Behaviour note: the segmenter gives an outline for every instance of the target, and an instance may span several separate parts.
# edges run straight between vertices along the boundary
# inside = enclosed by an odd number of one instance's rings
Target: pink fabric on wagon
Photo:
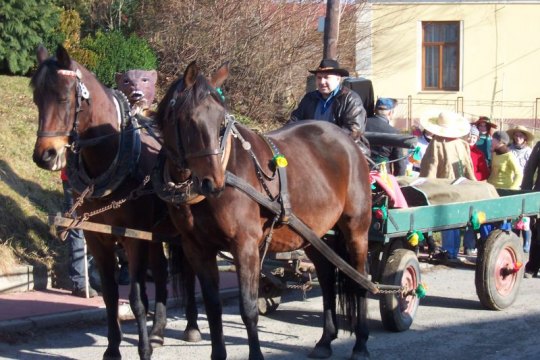
[[[384,174],[378,171],[371,171],[370,174],[371,178],[375,180],[380,187],[388,194],[389,198],[389,208],[408,208],[407,202],[396,179],[393,175],[386,173]]]

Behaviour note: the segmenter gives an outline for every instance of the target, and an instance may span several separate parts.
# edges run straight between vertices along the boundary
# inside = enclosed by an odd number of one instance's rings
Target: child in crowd
[[[500,189],[519,189],[523,178],[523,171],[519,165],[515,156],[509,149],[510,137],[505,131],[497,131],[493,134],[492,141],[492,148],[493,154],[491,168],[491,173],[488,179],[489,183]]]
[[[492,150],[491,147],[492,137],[491,135],[493,130],[497,128],[497,125],[491,122],[490,118],[486,116],[482,116],[473,124],[478,128],[479,132],[479,137],[476,146],[483,152],[487,162],[488,166],[491,166],[491,154]]]

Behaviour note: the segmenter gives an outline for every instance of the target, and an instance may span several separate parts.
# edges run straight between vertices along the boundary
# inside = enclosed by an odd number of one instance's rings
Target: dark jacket
[[[342,87],[336,97],[332,104],[333,122],[337,125],[361,136],[365,131],[366,121],[366,113],[361,99],[359,95],[346,87]],[[308,93],[303,97],[297,109],[292,112],[289,123],[296,122],[302,120],[314,119],[315,111],[319,101],[317,90]]]
[[[371,158],[374,162],[379,163],[385,161],[389,161],[401,159],[392,163],[392,169],[391,173],[396,176],[400,176],[406,174],[407,160],[404,150],[398,147],[386,146],[372,145],[370,146],[371,154]],[[398,130],[391,126],[388,119],[384,116],[377,115],[368,118],[366,125],[365,132],[370,132],[394,134],[401,134]]]
[[[522,179],[521,189],[526,190],[533,190],[540,191],[540,170],[538,173],[536,180],[534,180],[534,176],[536,172],[540,169],[540,142],[537,142],[533,149],[529,158],[524,168],[523,181]]]

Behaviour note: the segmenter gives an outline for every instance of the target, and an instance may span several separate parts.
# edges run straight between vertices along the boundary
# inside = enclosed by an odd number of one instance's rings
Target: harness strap
[[[368,279],[368,277],[360,273],[344,260],[322,240],[305,224],[293,214],[291,214],[288,225],[318,250],[321,254],[341,271],[373,294],[379,293],[379,287]],[[252,186],[242,179],[227,171],[225,179],[227,184],[236,188],[243,192],[255,201],[277,215],[281,214],[281,205],[274,201],[269,200],[261,194]]]
[[[288,184],[286,171],[286,167],[281,167],[274,164],[277,170],[280,187],[280,192],[279,197],[281,206],[281,210],[280,217],[279,221],[284,224],[288,224],[290,217],[292,213],[292,207],[290,201],[290,196],[288,190]],[[273,158],[280,153],[277,147],[270,138],[263,134],[261,136],[270,148],[272,152]]]

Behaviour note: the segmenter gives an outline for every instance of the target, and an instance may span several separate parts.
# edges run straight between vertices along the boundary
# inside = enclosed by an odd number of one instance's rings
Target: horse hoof
[[[202,339],[200,331],[197,329],[186,329],[184,332],[183,339],[184,341],[189,342],[198,342]]]
[[[370,359],[370,356],[368,351],[366,350],[362,350],[364,351],[357,352],[353,352],[350,358],[350,360],[366,360]]]
[[[317,359],[324,359],[328,358],[332,356],[332,349],[329,347],[316,346],[311,352],[308,356],[308,358]]]
[[[121,355],[118,349],[115,350],[107,349],[104,354],[103,356],[103,360],[121,360]]]
[[[164,342],[164,338],[161,336],[157,335],[153,335],[151,336],[150,336],[149,340],[152,347],[153,348],[157,348],[163,346]]]

